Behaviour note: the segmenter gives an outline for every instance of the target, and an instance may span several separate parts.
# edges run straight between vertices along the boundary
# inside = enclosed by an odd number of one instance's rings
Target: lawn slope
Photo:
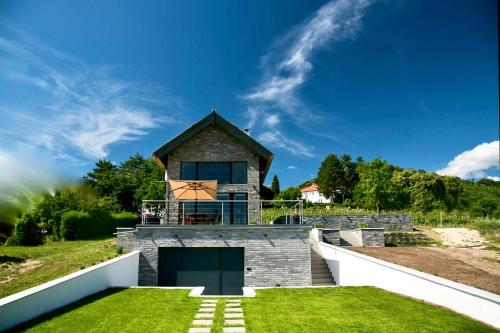
[[[115,241],[114,237],[109,239],[84,241],[65,241],[53,242],[43,245],[34,247],[18,246],[0,246],[0,298],[38,285],[98,263],[112,258],[116,256]]]

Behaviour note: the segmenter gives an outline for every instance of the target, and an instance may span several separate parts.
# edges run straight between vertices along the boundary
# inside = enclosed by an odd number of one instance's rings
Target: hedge
[[[38,224],[38,220],[37,217],[29,213],[24,213],[20,219],[16,222],[13,235],[9,238],[8,243],[10,245],[26,245],[33,246],[38,245],[43,243],[43,236],[42,231]]]
[[[117,227],[131,227],[138,223],[139,219],[136,214],[125,212],[115,214],[111,214],[101,211],[96,211],[91,213],[79,211],[67,211],[62,216],[62,235],[66,240],[85,239],[103,236],[110,236],[115,232]]]

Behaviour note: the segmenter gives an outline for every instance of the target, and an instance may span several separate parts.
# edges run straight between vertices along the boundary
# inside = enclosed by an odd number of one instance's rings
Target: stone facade
[[[322,229],[322,237],[323,241],[329,244],[337,246],[340,246],[340,233],[339,229]]]
[[[324,228],[329,228],[343,230],[350,230],[359,229],[359,223],[368,225],[369,228],[382,228],[388,231],[392,230],[403,231],[413,231],[412,216],[410,215],[327,215],[323,216],[304,216],[304,223],[311,225],[322,224]]]
[[[311,257],[309,240],[310,226],[298,225],[275,226],[269,225],[205,225],[187,226],[164,225],[162,226],[137,226],[136,230],[118,229],[117,246],[122,247],[125,253],[135,250],[141,251],[139,266],[139,285],[146,286],[156,286],[158,274],[158,248],[163,247],[244,247],[244,286],[251,287],[300,286],[308,286],[312,285],[311,276]]]
[[[254,153],[245,145],[230,134],[217,126],[211,125],[206,128],[185,142],[168,155],[168,164],[167,168],[169,180],[180,180],[181,172],[181,162],[247,162],[247,184],[218,184],[217,193],[247,193],[248,203],[248,223],[257,223],[260,219],[260,206],[259,204],[260,196],[261,174],[259,168],[259,157]],[[169,209],[169,223],[177,224],[179,213],[179,202],[171,202]],[[169,200],[173,200],[173,194],[170,194]]]
[[[382,228],[363,228],[359,230],[361,239],[362,246],[367,247],[383,247],[385,246],[385,242],[384,229]]]

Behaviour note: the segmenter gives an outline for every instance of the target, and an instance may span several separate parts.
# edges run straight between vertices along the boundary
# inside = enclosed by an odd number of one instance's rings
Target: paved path
[[[224,322],[222,332],[225,333],[245,333],[245,324],[243,311],[241,307],[241,299],[230,299],[224,301],[225,306],[223,315]],[[210,333],[215,319],[218,300],[214,299],[204,299],[188,331],[188,333]]]

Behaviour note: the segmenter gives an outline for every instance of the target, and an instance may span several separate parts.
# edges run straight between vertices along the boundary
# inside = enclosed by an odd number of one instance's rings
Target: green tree
[[[411,205],[412,209],[419,211],[430,211],[434,209],[445,209],[446,207],[445,201],[446,191],[444,182],[441,176],[434,173],[419,172],[414,173],[410,178],[411,185],[410,189]]]
[[[278,196],[280,192],[280,185],[279,180],[276,174],[273,177],[273,178],[272,182],[271,187],[272,192],[273,190],[274,196]]]
[[[341,190],[343,183],[344,172],[342,164],[340,160],[337,156],[333,154],[329,154],[323,161],[320,166],[316,180],[319,187],[320,192],[327,198],[334,198],[336,191]]]
[[[359,176],[357,170],[355,162],[352,162],[350,155],[344,154],[341,158],[341,163],[343,172],[343,176],[340,182],[340,189],[342,193],[342,202],[346,199],[352,199],[355,186],[359,180]]]
[[[395,168],[386,162],[379,159],[375,159],[369,162],[358,165],[359,181],[356,186],[354,192],[354,198],[356,202],[369,209],[376,209],[378,213],[383,209],[392,209],[395,205],[395,201],[398,196],[398,189],[392,181],[392,176]]]
[[[281,191],[279,195],[275,197],[275,199],[282,200],[295,200],[299,199],[301,195],[300,190],[298,187],[295,187],[291,186]]]

